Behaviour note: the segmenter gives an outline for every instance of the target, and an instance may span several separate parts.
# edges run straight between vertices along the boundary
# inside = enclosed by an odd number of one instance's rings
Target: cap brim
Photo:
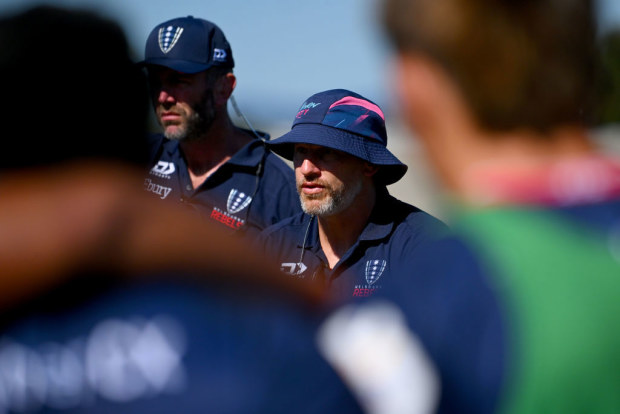
[[[340,129],[318,124],[296,124],[291,131],[276,139],[267,142],[268,146],[277,154],[289,160],[293,160],[294,144],[301,143],[323,146],[347,153],[381,167],[377,175],[379,180],[386,185],[394,183],[404,176],[408,167],[389,151],[383,144]]]
[[[142,66],[153,65],[163,66],[182,73],[192,74],[204,71],[210,68],[214,64],[205,64],[186,61],[166,58],[152,58],[150,59],[146,59],[138,63],[138,64]]]

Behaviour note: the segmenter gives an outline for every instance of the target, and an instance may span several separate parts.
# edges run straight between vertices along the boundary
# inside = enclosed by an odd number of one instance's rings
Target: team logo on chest
[[[163,53],[167,54],[176,44],[182,33],[184,29],[180,27],[168,26],[159,29],[158,40],[159,46]]]
[[[352,295],[354,297],[368,297],[381,288],[381,286],[376,283],[383,274],[387,266],[387,261],[383,259],[375,259],[371,260],[367,260],[364,269],[364,273],[366,284],[355,284]]]
[[[380,260],[376,259],[374,260],[370,260],[366,261],[365,270],[365,276],[366,282],[370,285],[374,284],[381,276],[385,269],[387,264],[386,260]]]
[[[220,222],[231,228],[237,229],[241,227],[245,224],[245,220],[234,215],[243,210],[251,204],[252,197],[237,189],[233,188],[229,193],[226,206],[226,211],[222,211],[219,207],[214,207],[210,217],[215,220]]]
[[[227,204],[227,211],[231,214],[235,214],[239,212],[248,206],[252,202],[252,197],[236,189],[231,189],[228,197]]]

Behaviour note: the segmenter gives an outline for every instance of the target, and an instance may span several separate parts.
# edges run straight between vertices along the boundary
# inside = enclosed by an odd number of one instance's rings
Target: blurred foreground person
[[[402,99],[402,113],[423,144],[434,167],[455,202],[454,228],[461,236],[445,244],[446,262],[437,268],[437,274],[454,274],[455,284],[472,274],[484,274],[501,301],[501,329],[488,330],[487,334],[505,338],[471,358],[477,363],[468,375],[443,377],[439,410],[443,412],[568,413],[620,413],[620,330],[617,323],[620,305],[620,163],[599,153],[587,134],[588,111],[592,108],[595,27],[592,2],[587,0],[385,0],[384,20],[397,52],[395,85]],[[413,306],[405,290],[394,294],[406,314]],[[501,379],[485,389],[483,375],[497,375],[499,369]],[[415,329],[424,329],[420,316],[409,319]],[[461,327],[453,325],[442,329],[463,331]]]
[[[271,279],[269,267],[238,241],[223,236],[225,230],[200,223],[183,207],[157,202],[140,190],[147,151],[144,129],[147,109],[145,82],[141,73],[129,59],[124,35],[117,25],[87,12],[40,7],[0,20],[0,74],[8,98],[0,103],[6,128],[13,127],[0,154],[0,254],[2,290],[0,297],[0,412],[260,413],[321,412],[359,412],[358,405],[314,347],[314,333],[320,311],[317,296],[305,288],[303,295],[286,286],[281,274]]]

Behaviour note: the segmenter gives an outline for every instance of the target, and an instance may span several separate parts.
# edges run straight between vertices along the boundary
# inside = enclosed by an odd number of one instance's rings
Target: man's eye
[[[172,76],[167,79],[168,84],[173,85],[185,85],[189,83],[189,79],[184,77],[178,76]]]
[[[321,160],[330,161],[338,158],[337,152],[333,150],[328,148],[324,148],[320,153],[319,155]]]

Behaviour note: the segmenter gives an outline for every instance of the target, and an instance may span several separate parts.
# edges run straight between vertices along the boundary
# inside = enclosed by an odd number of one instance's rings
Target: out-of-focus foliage
[[[597,104],[595,122],[598,124],[620,123],[620,28],[610,32],[600,39],[599,48],[599,54],[600,58],[599,63],[597,85]]]

